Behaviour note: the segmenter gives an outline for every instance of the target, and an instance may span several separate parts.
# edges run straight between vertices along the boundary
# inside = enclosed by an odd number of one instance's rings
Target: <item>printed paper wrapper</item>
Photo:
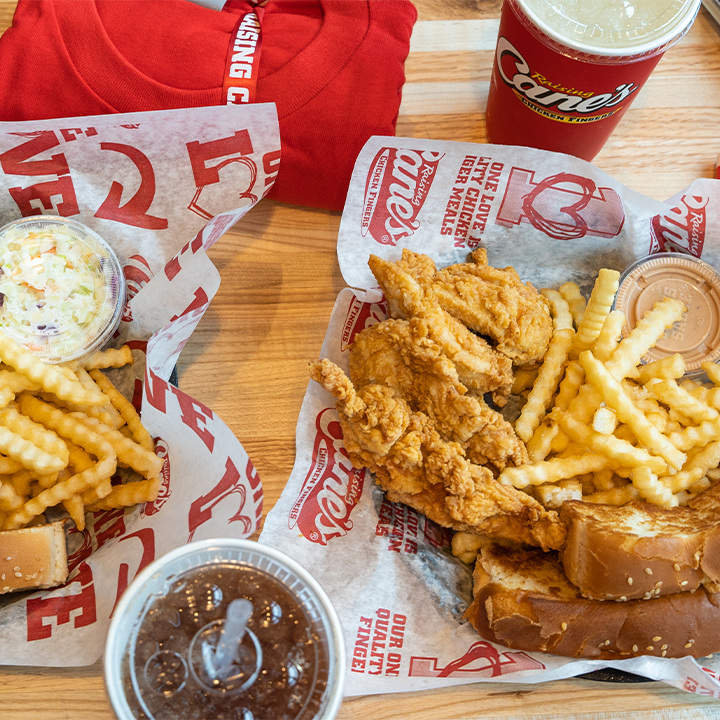
[[[600,267],[621,270],[637,258],[659,251],[685,252],[719,266],[720,182],[700,179],[666,203],[633,192],[590,164],[568,156],[524,148],[377,137],[369,140],[357,160],[341,222],[338,243],[339,264],[348,287],[339,294],[321,353],[347,371],[349,346],[357,332],[387,317],[387,307],[366,262],[371,253],[396,261],[405,247],[430,255],[440,267],[465,260],[469,251],[480,246],[487,248],[490,265],[515,267],[523,280],[552,289],[571,279],[588,295]],[[260,541],[281,548],[304,564],[329,593],[342,621],[347,649],[346,696],[406,691],[484,680],[535,683],[577,675],[605,667],[617,668],[697,693],[719,697],[720,661],[642,657],[614,662],[573,660],[550,655],[515,651],[483,641],[462,617],[471,599],[471,568],[450,555],[449,533],[407,507],[388,502],[368,471],[353,469],[344,451],[340,427],[332,396],[311,381],[297,422],[297,460],[285,491],[266,519]]]
[[[17,665],[58,666],[92,664],[102,655],[109,619],[122,592],[142,568],[161,555],[192,540],[221,536],[248,537],[256,530],[262,509],[262,488],[252,463],[231,430],[209,408],[167,383],[178,356],[219,287],[219,274],[205,252],[269,190],[277,173],[280,149],[276,110],[272,103],[0,124],[0,226],[24,215],[50,214],[73,218],[96,230],[116,251],[126,275],[129,302],[113,345],[130,344],[134,359],[133,366],[107,372],[118,388],[142,410],[142,421],[156,440],[158,454],[166,458],[158,500],[130,509],[86,514],[87,529],[80,533],[72,525],[68,539],[70,575],[65,586],[48,591],[2,596],[0,607],[0,663]]]

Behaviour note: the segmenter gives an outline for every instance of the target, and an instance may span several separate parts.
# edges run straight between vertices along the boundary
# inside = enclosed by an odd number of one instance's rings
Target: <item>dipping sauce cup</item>
[[[521,145],[570,154],[591,161],[601,149],[666,50],[683,37],[690,27],[699,9],[699,0],[504,0],[486,113],[487,135],[489,143]]]
[[[647,312],[665,297],[673,297],[683,302],[687,309],[681,320],[666,332],[644,358],[644,362],[651,362],[677,353],[683,356],[686,371],[684,376],[690,379],[702,377],[704,373],[701,366],[703,362],[718,362],[720,358],[720,274],[709,264],[693,256],[681,253],[660,253],[640,259],[631,265],[622,273],[614,307],[625,314],[627,322],[622,334],[626,337]]]
[[[282,553],[256,542],[224,538],[195,542],[172,551],[146,567],[125,592],[115,608],[107,638],[104,669],[107,693],[118,720],[144,719],[157,720],[330,720],[335,717],[342,700],[345,660],[344,645],[339,620],[324,590],[303,568]]]
[[[126,283],[119,261],[111,248],[98,234],[77,221],[55,216],[33,216],[13,221],[0,228],[0,330],[47,363],[79,362],[104,346],[111,338],[121,321],[126,295]]]

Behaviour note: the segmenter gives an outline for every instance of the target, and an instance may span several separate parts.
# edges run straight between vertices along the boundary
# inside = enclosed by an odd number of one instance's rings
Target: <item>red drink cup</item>
[[[504,0],[486,113],[488,142],[499,144],[522,145],[571,154],[591,161],[604,144],[667,48],[679,41],[691,26],[699,8],[700,0],[627,0],[623,3],[601,0],[568,2],[560,3],[555,0]],[[598,12],[595,22],[588,22],[589,15]]]

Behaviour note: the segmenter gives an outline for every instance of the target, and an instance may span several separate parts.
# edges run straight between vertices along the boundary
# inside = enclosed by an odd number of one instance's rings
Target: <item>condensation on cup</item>
[[[682,38],[694,21],[702,0],[504,0],[486,113],[487,137],[490,143],[528,146],[569,154],[588,160],[596,156],[667,49]]]
[[[304,568],[279,551],[256,542],[227,538],[194,542],[171,551],[141,571],[116,605],[107,638],[104,660],[105,683],[110,703],[118,720],[269,720],[334,720],[342,700],[345,668],[345,653],[340,622],[324,590]]]

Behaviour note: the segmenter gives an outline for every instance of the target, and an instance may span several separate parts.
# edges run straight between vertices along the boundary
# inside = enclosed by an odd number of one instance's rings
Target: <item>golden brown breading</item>
[[[489,469],[469,462],[459,444],[442,439],[428,416],[421,412],[414,412],[396,390],[386,385],[370,384],[356,390],[342,370],[327,359],[310,364],[310,376],[335,396],[347,453],[354,465],[370,469],[391,500],[403,502],[423,512],[431,519],[447,527],[484,533],[487,527],[492,527],[495,536],[549,548],[558,548],[564,538],[564,530],[555,512],[546,510],[525,492],[498,483]]]
[[[389,319],[365,329],[355,337],[349,358],[349,374],[354,387],[359,388],[372,384],[382,384],[392,388],[407,401],[412,410],[422,412],[428,416],[443,440],[459,442],[473,462],[484,465],[490,462],[500,471],[508,465],[520,465],[528,462],[527,450],[511,425],[497,412],[488,406],[481,397],[469,394],[460,380],[455,366],[444,354],[441,347],[429,335],[428,322],[413,317],[410,321]]]
[[[495,268],[487,264],[487,255],[484,249],[475,250],[471,255],[472,262],[455,264],[433,273],[430,259],[405,249],[398,264],[415,278],[429,283],[442,308],[469,328],[495,340],[495,349],[512,360],[515,365],[523,365],[541,361],[546,352],[552,335],[552,322],[547,301],[531,284],[522,282],[514,268]]]
[[[419,280],[398,264],[389,262],[371,254],[368,263],[385,295],[392,318],[418,318],[426,321],[428,336],[439,345],[444,353],[455,364],[461,383],[479,393],[492,392],[493,401],[500,406],[505,404],[512,385],[512,363],[508,358],[495,351],[486,341],[471,332],[460,322],[443,310],[429,285]]]

